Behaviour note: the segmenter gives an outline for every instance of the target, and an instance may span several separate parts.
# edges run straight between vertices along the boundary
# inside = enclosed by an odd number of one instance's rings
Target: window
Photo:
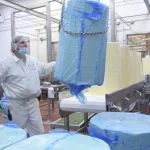
[[[128,41],[128,45],[129,45],[131,50],[135,50],[139,52],[140,52],[145,55],[146,54],[149,52],[150,52],[150,33],[146,33],[148,34],[140,34],[128,35],[127,37]]]

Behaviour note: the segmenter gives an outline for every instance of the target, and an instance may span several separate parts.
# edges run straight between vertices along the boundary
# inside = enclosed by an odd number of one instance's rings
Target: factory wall
[[[125,5],[116,6],[116,13],[120,15],[122,18],[122,20],[118,19],[117,20],[117,41],[124,45],[128,43],[127,42],[126,35],[131,34],[149,33],[150,31],[150,27],[149,29],[150,23],[150,16],[147,9],[145,4],[143,0],[138,0],[135,2],[137,3],[129,2],[134,4],[127,5],[123,6]],[[118,18],[117,15],[116,17]],[[126,22],[123,22],[124,21]]]
[[[32,56],[37,58],[38,60],[43,62],[47,62],[47,46],[46,31],[45,27],[46,23],[46,21],[40,18],[24,13],[17,13],[16,16],[17,16],[15,20],[16,22],[16,35],[23,35],[30,38],[30,53]],[[6,7],[0,7],[0,12],[2,12],[5,16],[6,19],[5,23],[1,23],[0,26],[0,46],[1,44],[0,53],[0,59],[10,54],[11,33],[11,23],[10,16],[11,12],[16,11],[14,9]],[[42,6],[40,5],[46,4],[47,1],[40,0],[32,1],[26,0],[26,2],[21,2],[16,0],[15,2],[20,4],[24,6],[31,7]],[[53,2],[52,4],[51,2],[51,7],[52,15],[56,18],[60,19],[60,11],[58,11],[58,9],[61,10],[61,5],[55,2]],[[52,42],[58,42],[59,35],[58,34],[58,25],[53,23],[52,24]],[[43,7],[41,8],[35,10],[37,11],[45,13],[46,13],[46,9],[45,7]],[[41,3],[41,4],[38,3],[42,2]]]
[[[120,3],[116,5],[116,13],[120,15],[119,16],[123,17],[123,19],[117,19],[116,31],[117,33],[117,41],[124,45],[127,43],[126,35],[128,34],[132,34],[145,33],[150,32],[149,25],[150,27],[150,17],[148,13],[148,11],[143,1],[144,0],[137,0],[136,3],[130,2],[130,5],[121,5]],[[17,28],[16,32],[17,36],[19,34],[24,35],[28,37],[30,37],[31,40],[30,45],[31,55],[35,57],[39,60],[43,62],[47,62],[46,37],[44,26],[46,25],[46,22],[38,18],[34,17],[32,17],[35,19],[30,19],[30,21],[24,21],[27,19],[23,18],[17,18],[16,24]],[[0,7],[0,11],[4,13],[6,18],[7,19],[5,24],[0,24],[0,46],[1,44],[0,53],[0,60],[3,56],[7,56],[10,52],[10,43],[11,39],[10,24],[10,14],[15,10],[7,7],[3,8]],[[35,7],[46,3],[49,0],[27,0],[23,1],[17,0],[13,2],[15,2],[28,7]],[[61,5],[55,2],[51,2],[52,15],[57,18],[60,19],[60,13]],[[58,36],[59,36],[57,31],[58,29],[58,25],[53,23],[52,26],[52,42],[57,42],[58,40]],[[37,11],[42,12],[46,12],[45,8],[40,8],[42,9],[37,9]],[[108,41],[110,41],[110,30],[109,28],[108,37]],[[32,18],[30,15],[26,17]],[[18,14],[21,15],[28,15],[26,14]],[[134,16],[135,17],[130,17],[130,16]],[[45,40],[41,40],[41,38],[43,39]],[[116,17],[118,18],[117,14]]]

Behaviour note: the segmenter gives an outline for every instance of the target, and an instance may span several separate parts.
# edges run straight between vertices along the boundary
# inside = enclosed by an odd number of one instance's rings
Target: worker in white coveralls
[[[44,76],[46,76],[54,72],[56,62],[46,63],[42,63],[40,62],[36,59],[28,55],[27,56],[28,48],[28,41],[25,37],[21,36],[17,36],[12,39],[11,46],[11,48],[12,54],[5,58],[1,60],[0,61],[0,86],[2,83],[2,86],[6,94],[6,95],[9,99],[8,108],[8,112],[10,112],[10,116],[12,117],[12,121],[18,125],[20,127],[27,130],[30,136],[36,135],[44,133],[44,129],[42,121],[42,119],[39,107],[39,102],[37,98],[40,94],[41,93],[40,88],[40,81],[39,77]]]

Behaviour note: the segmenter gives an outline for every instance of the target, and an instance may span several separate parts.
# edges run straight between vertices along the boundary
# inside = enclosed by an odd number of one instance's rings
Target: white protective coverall
[[[36,59],[28,55],[26,55],[26,62],[22,61],[24,60],[18,59],[12,52],[12,54],[5,58],[1,60],[0,61],[0,83],[5,91],[6,95],[9,99],[8,109],[9,109],[12,116],[13,121],[19,126],[22,128],[27,129],[30,136],[36,135],[44,133],[43,123],[42,120],[39,107],[39,102],[37,99],[41,92],[40,89],[40,81],[39,77],[41,76],[45,76],[53,72],[54,72],[55,66],[55,62],[47,63],[42,63],[40,62]]]

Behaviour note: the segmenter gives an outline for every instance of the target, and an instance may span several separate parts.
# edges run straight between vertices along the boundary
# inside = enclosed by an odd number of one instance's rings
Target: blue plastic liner
[[[14,124],[13,121],[11,121],[9,120],[7,114],[8,116],[8,109],[7,108],[9,100],[6,96],[4,92],[3,95],[2,99],[1,97],[2,107],[2,123],[5,124]]]
[[[66,0],[64,7],[62,11],[62,20],[60,32],[58,51],[56,66],[55,73],[55,78],[66,84],[69,88],[72,95],[76,95],[81,103],[86,103],[86,99],[82,91],[87,88],[91,87],[93,85],[102,85],[104,81],[105,66],[106,56],[107,32],[108,28],[108,23],[109,9],[106,5],[102,3],[97,0]]]
[[[27,133],[22,129],[20,129],[17,125],[11,124],[7,124],[9,125],[0,125],[0,150],[2,150],[7,147],[18,142],[23,140],[27,138]]]
[[[75,132],[61,131],[55,131],[53,130],[50,134],[34,136],[28,139],[11,146],[5,149],[6,150],[79,150],[83,149],[88,150],[110,150],[109,146],[103,141],[99,139],[88,136],[83,135],[74,133]]]
[[[90,127],[88,128],[90,136],[98,138],[106,142],[110,146],[111,150],[150,150],[150,125],[149,127],[150,121],[150,116],[139,114],[141,113],[119,113],[111,112],[107,112],[105,113],[101,113],[93,117],[90,121]]]

